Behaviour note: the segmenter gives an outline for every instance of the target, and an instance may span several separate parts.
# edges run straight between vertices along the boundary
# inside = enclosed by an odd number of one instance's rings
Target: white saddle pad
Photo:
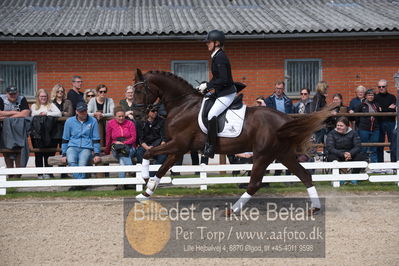
[[[231,110],[229,109],[226,114],[226,118],[227,122],[225,124],[223,131],[219,133],[218,134],[219,137],[226,137],[231,138],[238,137],[241,133],[245,116],[246,106],[247,105],[243,105],[240,109],[235,110]],[[198,117],[198,122],[201,129],[206,135],[208,131],[204,124],[202,120],[202,114],[205,103],[205,101],[209,99],[210,98],[204,98],[202,102],[201,108]]]

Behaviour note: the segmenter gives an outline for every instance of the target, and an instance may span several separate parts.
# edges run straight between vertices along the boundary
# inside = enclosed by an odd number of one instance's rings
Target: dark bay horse
[[[253,166],[247,192],[243,194],[233,207],[231,211],[238,211],[261,186],[263,176],[268,165],[277,159],[299,178],[308,189],[314,211],[320,210],[320,204],[317,193],[312,183],[311,175],[298,163],[296,155],[306,150],[312,133],[321,128],[324,120],[328,117],[329,111],[325,110],[297,118],[293,118],[283,113],[264,107],[248,107],[245,115],[243,129],[240,135],[235,138],[217,138],[216,153],[221,154],[234,154],[251,151],[253,152]],[[144,173],[148,173],[148,165],[143,163],[143,176],[147,183],[147,191],[137,197],[138,200],[147,199],[155,189],[161,177],[174,165],[175,161],[189,151],[201,151],[206,141],[206,136],[200,129],[197,118],[201,106],[201,102],[204,96],[198,92],[186,81],[172,73],[160,71],[150,71],[144,74],[137,68],[135,79],[134,103],[148,105],[153,103],[160,98],[168,113],[165,125],[165,131],[168,141],[164,144],[152,148],[144,153],[144,160],[160,154],[168,154],[167,158],[157,172],[155,177],[156,181],[149,179]],[[156,183],[151,186],[149,180]]]

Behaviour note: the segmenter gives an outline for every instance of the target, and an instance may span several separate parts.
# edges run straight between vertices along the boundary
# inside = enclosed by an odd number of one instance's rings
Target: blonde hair
[[[323,81],[320,81],[316,86],[316,92],[318,92],[324,95],[326,92],[328,88],[328,86],[327,82]]]
[[[88,102],[87,95],[87,94],[91,92],[94,94],[94,98],[97,94],[95,89],[86,89],[84,92],[84,93],[83,97],[85,102],[87,103]]]
[[[51,98],[50,100],[48,92],[44,89],[38,89],[35,97],[36,98],[35,105],[36,110],[40,109],[41,104],[40,103],[39,97],[41,93],[45,93],[47,97],[47,101],[45,105],[48,108],[49,107],[51,103]]]
[[[66,98],[66,91],[64,87],[60,84],[56,84],[56,86],[55,84],[51,91],[51,100],[54,100],[55,99],[57,95],[57,91],[61,88],[62,88],[64,92],[63,97],[62,99],[65,100]]]

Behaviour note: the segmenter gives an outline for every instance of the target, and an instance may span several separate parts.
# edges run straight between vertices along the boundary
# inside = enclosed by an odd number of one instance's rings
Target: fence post
[[[207,177],[207,172],[203,172],[201,169],[200,174],[200,179],[204,181],[206,181]],[[207,190],[207,185],[200,185],[200,190]],[[203,163],[201,163],[201,166],[205,166],[205,164]]]
[[[333,168],[332,170],[332,174],[333,176],[337,176],[338,175],[339,177],[339,168]],[[334,187],[340,187],[340,181],[332,181],[333,188]],[[335,161],[332,161],[336,163],[337,163],[336,159]]]
[[[3,183],[4,183],[8,180],[7,179],[6,175],[0,175],[0,184]],[[0,195],[6,195],[6,188],[1,188],[0,186]],[[0,167],[3,169],[6,167]]]
[[[141,184],[136,184],[136,191],[139,192],[143,191],[143,185]],[[136,174],[136,178],[138,179],[142,179],[142,173],[141,171],[137,171]],[[141,164],[136,164],[139,165],[141,166]]]

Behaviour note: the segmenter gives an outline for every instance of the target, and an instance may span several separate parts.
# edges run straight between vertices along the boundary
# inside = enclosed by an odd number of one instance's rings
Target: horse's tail
[[[327,107],[323,109],[323,110],[299,117],[292,120],[283,125],[282,127],[277,130],[277,135],[280,141],[289,145],[299,154],[306,154],[310,148],[311,142],[310,140],[313,133],[317,131],[322,128],[325,120],[331,115],[330,110],[334,107]]]

